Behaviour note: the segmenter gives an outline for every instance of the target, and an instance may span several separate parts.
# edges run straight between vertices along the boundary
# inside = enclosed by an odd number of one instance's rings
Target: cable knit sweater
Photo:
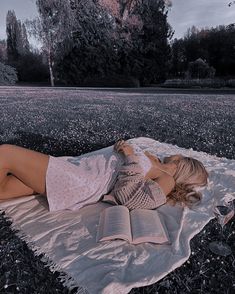
[[[101,201],[111,203],[117,205],[122,205],[126,206],[130,210],[139,208],[150,209],[154,209],[163,204],[166,203],[166,197],[163,191],[160,187],[158,183],[150,179],[145,179],[144,176],[142,167],[139,163],[137,155],[134,154],[132,155],[125,156],[124,164],[119,171],[116,181],[112,190],[107,194],[103,195]]]

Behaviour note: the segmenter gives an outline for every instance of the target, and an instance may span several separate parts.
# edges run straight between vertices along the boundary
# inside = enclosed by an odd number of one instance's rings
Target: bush
[[[217,79],[219,78],[215,79],[174,79],[166,80],[162,86],[164,87],[185,88],[198,88],[205,87],[216,88],[225,87],[226,85],[226,81],[222,79]]]
[[[215,75],[215,70],[214,68],[209,66],[205,61],[200,58],[199,58],[193,62],[190,62],[188,66],[188,70],[186,71],[185,76],[187,79],[200,78],[200,79],[203,78],[203,79],[208,78],[213,78]]]
[[[16,69],[11,66],[7,65],[4,64],[0,62],[0,85],[14,85],[16,83],[18,79]]]

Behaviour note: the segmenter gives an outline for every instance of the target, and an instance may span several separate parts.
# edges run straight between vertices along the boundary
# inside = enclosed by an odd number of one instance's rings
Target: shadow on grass
[[[54,156],[78,156],[82,154],[94,151],[111,145],[116,142],[112,142],[109,144],[100,142],[95,144],[90,144],[92,143],[86,142],[82,137],[81,141],[72,141],[61,138],[59,140],[45,135],[27,132],[23,131],[19,131],[14,138],[12,138],[4,142],[0,142],[0,144],[11,144],[19,146]]]

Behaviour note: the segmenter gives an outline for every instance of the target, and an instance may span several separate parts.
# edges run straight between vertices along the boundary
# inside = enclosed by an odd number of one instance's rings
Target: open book
[[[126,206],[120,205],[116,205],[111,207],[106,208],[101,212],[99,220],[99,224],[96,238],[96,242],[117,239],[122,239],[127,241],[132,244],[137,244],[145,242],[150,242],[158,244],[170,244],[170,242],[167,229],[164,223],[160,218],[156,210],[140,209],[135,209],[130,211]]]

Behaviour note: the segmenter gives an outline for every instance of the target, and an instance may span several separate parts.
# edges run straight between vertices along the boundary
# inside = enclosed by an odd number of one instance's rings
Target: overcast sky
[[[228,3],[232,0],[172,0],[173,5],[169,12],[169,22],[175,31],[174,38],[178,38],[183,37],[188,28],[194,25],[199,28],[206,27],[214,27],[218,25],[227,25],[235,22],[235,5],[231,7],[228,7]]]
[[[168,21],[172,26],[175,31],[174,38],[178,38],[183,37],[188,27],[194,25],[199,28],[216,26],[222,24],[226,25],[231,23],[235,23],[235,5],[229,8],[227,4],[232,0],[172,0],[173,5],[169,12],[169,16]],[[16,16],[19,19],[23,21],[27,18],[32,18],[37,15],[35,0],[0,0],[0,39],[6,38],[5,27],[6,18],[6,14],[8,10],[15,10]]]

